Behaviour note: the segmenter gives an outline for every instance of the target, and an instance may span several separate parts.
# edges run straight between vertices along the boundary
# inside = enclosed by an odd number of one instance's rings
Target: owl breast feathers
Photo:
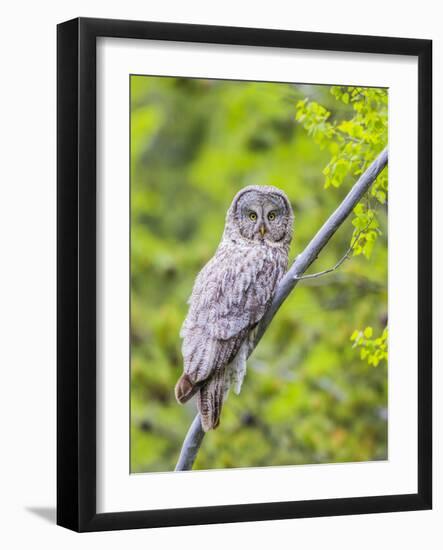
[[[246,371],[246,362],[255,328],[269,307],[278,283],[287,269],[289,247],[292,236],[293,213],[285,193],[271,186],[250,186],[239,192],[234,199],[227,214],[223,238],[215,254],[197,276],[189,302],[189,311],[181,330],[184,371],[175,388],[176,399],[181,403],[186,402],[197,393],[197,404],[203,428],[206,432],[218,426],[223,403],[231,386],[238,394]]]

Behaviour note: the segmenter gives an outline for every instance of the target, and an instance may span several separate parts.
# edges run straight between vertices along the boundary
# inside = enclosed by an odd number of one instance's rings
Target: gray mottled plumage
[[[243,189],[235,196],[227,214],[223,237],[215,254],[197,276],[189,302],[189,311],[181,331],[183,343],[184,372],[177,383],[175,391],[177,400],[183,404],[197,393],[197,403],[204,431],[218,427],[222,405],[231,386],[238,394],[246,371],[246,359],[255,328],[269,306],[278,283],[286,271],[293,224],[293,212],[286,195],[279,189],[269,186],[250,186]]]

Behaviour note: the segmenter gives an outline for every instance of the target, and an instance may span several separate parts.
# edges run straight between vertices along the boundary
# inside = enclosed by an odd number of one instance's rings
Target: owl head
[[[272,186],[249,186],[244,188],[235,196],[227,214],[225,229],[225,237],[235,239],[239,237],[264,244],[277,243],[289,246],[292,238],[294,216],[291,205],[285,193],[281,190]]]

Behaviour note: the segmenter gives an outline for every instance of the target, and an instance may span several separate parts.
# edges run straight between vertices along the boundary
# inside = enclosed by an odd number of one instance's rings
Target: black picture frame
[[[58,184],[57,213],[57,497],[57,524],[78,531],[93,531],[293,518],[431,509],[432,505],[432,260],[431,207],[432,125],[432,42],[428,40],[334,34],[151,22],[79,18],[59,24],[57,31],[57,180]],[[98,37],[132,38],[217,44],[241,45],[416,56],[418,60],[418,231],[418,490],[416,494],[220,506],[112,513],[96,513],[96,506],[96,252],[96,41]]]

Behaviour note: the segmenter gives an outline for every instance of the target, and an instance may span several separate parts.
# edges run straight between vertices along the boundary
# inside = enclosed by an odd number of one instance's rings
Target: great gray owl
[[[278,283],[286,271],[294,217],[290,203],[284,192],[272,186],[248,186],[237,193],[227,213],[223,236],[215,254],[197,275],[189,302],[189,310],[180,334],[183,339],[184,372],[176,384],[175,393],[177,401],[184,404],[197,392],[197,404],[204,432],[216,428],[220,420],[221,408],[231,386],[239,394],[246,369],[246,360],[256,327],[270,305]]]

